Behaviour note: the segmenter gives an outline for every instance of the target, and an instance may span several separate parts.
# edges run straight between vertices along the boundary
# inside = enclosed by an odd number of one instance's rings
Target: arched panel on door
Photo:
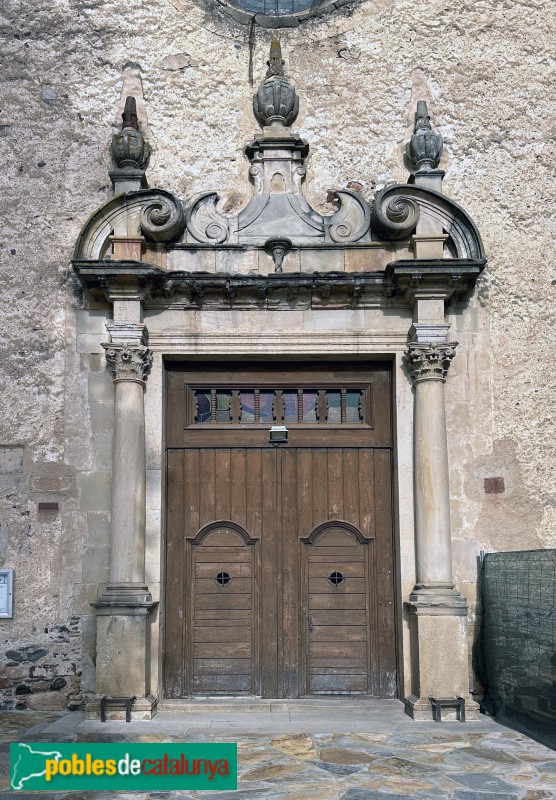
[[[356,527],[343,521],[338,520],[324,523],[316,527],[308,537],[302,539],[304,574],[303,582],[305,595],[303,606],[307,613],[305,628],[306,633],[305,662],[306,690],[308,694],[373,693],[372,665],[375,646],[372,619],[373,615],[370,580],[374,540],[365,538]]]
[[[210,523],[202,528],[193,540],[189,540],[191,572],[190,602],[189,659],[190,691],[194,694],[254,694],[259,689],[255,666],[258,662],[256,575],[257,569],[257,544],[239,524],[224,520]]]

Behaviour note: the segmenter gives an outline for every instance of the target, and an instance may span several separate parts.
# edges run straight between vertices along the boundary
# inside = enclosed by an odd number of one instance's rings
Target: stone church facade
[[[1,618],[0,690],[3,708],[62,708],[83,705],[95,717],[102,695],[134,696],[133,716],[147,720],[166,702],[202,696],[304,697],[351,693],[401,699],[414,719],[431,719],[430,696],[464,697],[468,718],[477,714],[473,650],[481,617],[477,583],[480,551],[549,548],[556,542],[553,440],[552,271],[547,256],[554,154],[546,89],[551,59],[545,16],[522,5],[478,4],[467,10],[385,1],[263,7],[198,0],[156,0],[132,10],[107,2],[18,15],[9,3],[4,26],[12,63],[1,75],[10,104],[0,120],[1,141],[6,145],[1,256],[4,269],[0,569],[13,569],[13,617]]]

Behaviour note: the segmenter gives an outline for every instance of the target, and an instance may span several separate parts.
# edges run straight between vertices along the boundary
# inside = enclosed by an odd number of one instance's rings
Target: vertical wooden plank
[[[376,434],[375,445],[388,447],[392,445],[392,413],[391,404],[392,400],[391,383],[391,368],[386,368],[374,371],[372,383],[370,388],[371,396],[371,407],[372,421]]]
[[[312,458],[312,450],[305,448],[297,449],[297,504],[296,502],[298,539],[309,535],[314,526],[313,507]],[[299,562],[300,570],[301,606],[299,616],[300,632],[300,647],[299,682],[301,694],[308,693],[308,617],[308,579],[306,569],[306,545],[299,545],[302,556]]]
[[[247,528],[247,506],[246,463],[246,449],[232,449],[230,452],[231,458],[230,462],[231,480],[231,496],[230,501],[231,505],[230,518],[239,524]],[[251,536],[253,532],[247,529],[247,531]]]
[[[200,527],[216,519],[216,499],[215,466],[216,451],[214,449],[202,448],[199,452],[199,485]]]
[[[359,497],[360,501],[359,508],[360,529],[365,537],[375,537],[375,529],[374,474],[374,457],[373,450],[369,448],[363,448],[358,451],[358,467]]]
[[[317,525],[328,520],[328,492],[327,461],[328,453],[326,448],[314,448],[312,451],[312,488],[313,510],[313,524]]]
[[[261,616],[261,658],[263,695],[267,697],[276,697],[278,688],[277,683],[277,664],[278,660],[277,643],[278,617],[279,599],[277,595],[277,585],[276,574],[280,566],[277,561],[277,450],[265,448],[262,452],[262,471],[260,476],[263,490],[262,503],[262,546],[261,595],[262,599]]]
[[[330,448],[328,451],[328,471],[327,475],[328,483],[328,519],[344,519],[343,482],[343,467],[342,450],[338,448]]]
[[[194,599],[192,585],[192,577],[194,553],[194,549],[189,541],[196,535],[200,527],[200,506],[199,473],[200,455],[198,449],[187,449],[183,451],[184,477],[182,537],[188,537],[183,544],[185,553],[184,570],[184,583],[182,589],[182,593],[185,598],[183,616],[184,638],[183,658],[184,662],[184,696],[191,692],[193,683],[193,646],[194,624]]]
[[[215,519],[231,519],[231,450],[222,448],[215,450]]]
[[[184,529],[181,536],[194,537],[200,528],[200,523],[199,468],[200,455],[198,449],[188,449],[183,451],[184,465],[184,488],[183,521]]]
[[[354,448],[344,448],[343,453],[343,483],[344,505],[344,520],[359,527],[360,520],[359,509],[360,505],[359,490],[358,467],[358,451]]]
[[[182,524],[183,512],[184,468],[183,452],[179,450],[169,450],[167,458],[167,506],[168,520],[166,542],[165,587],[165,663],[164,676],[165,696],[171,698],[183,697],[184,692],[183,674],[184,664],[184,553]]]
[[[294,698],[299,696],[299,636],[298,533],[297,504],[297,452],[293,449],[284,449],[279,451],[281,474],[281,499],[279,507],[281,511],[281,531],[278,538],[282,543],[282,640],[279,646],[282,662],[280,670],[281,684],[279,688],[285,697]]]
[[[182,373],[175,371],[167,371],[166,396],[166,447],[178,447],[183,446],[183,432],[185,425],[185,405],[183,401],[184,395],[184,378]]]
[[[261,479],[262,473],[262,457],[260,448],[249,448],[244,451],[245,475],[245,523],[246,529],[250,536],[260,540],[255,547],[253,572],[253,623],[252,628],[254,669],[253,673],[254,693],[262,694],[262,644],[261,639],[262,617],[262,594],[264,590],[262,583],[262,561],[261,540],[263,520],[262,509],[262,500],[263,488]],[[237,501],[233,497],[233,502]]]
[[[391,451],[377,449],[374,454],[375,468],[376,541],[376,555],[377,559],[376,576],[376,587],[378,598],[377,616],[380,686],[380,697],[397,697],[396,656],[395,596],[394,553],[392,507],[391,466]]]
[[[296,452],[297,454],[297,498],[298,532],[300,538],[308,536],[314,526],[313,503],[312,456],[312,451],[307,448],[298,448]]]
[[[262,450],[259,448],[250,448],[245,450],[245,461],[246,503],[245,515],[246,523],[246,528],[250,536],[254,538],[260,538],[262,534],[262,524],[263,520],[262,509],[263,488],[262,479]]]

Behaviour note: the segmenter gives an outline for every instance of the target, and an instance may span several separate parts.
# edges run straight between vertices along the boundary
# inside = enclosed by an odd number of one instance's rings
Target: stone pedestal
[[[99,713],[101,696],[137,696],[132,708],[132,718],[148,719],[156,712],[156,699],[150,695],[148,615],[154,603],[145,581],[144,559],[145,549],[146,478],[144,403],[143,397],[146,378],[152,364],[152,352],[139,341],[106,345],[106,359],[114,374],[115,394],[112,482],[111,555],[111,581],[93,605],[97,614],[97,700],[87,706],[87,716],[95,716]]]
[[[469,695],[469,667],[467,637],[467,605],[460,607],[461,613],[455,608],[451,610],[445,608],[444,613],[436,614],[433,609],[420,605],[410,603],[410,628],[412,655],[412,692],[405,700],[406,713],[416,720],[432,720],[432,713],[429,696],[454,698],[460,696],[464,698],[466,719],[478,719],[479,708]],[[455,718],[456,714],[455,710],[443,710],[443,719]]]
[[[406,712],[416,719],[433,719],[429,697],[465,697],[467,719],[476,718],[478,708],[469,695],[469,667],[467,633],[467,602],[454,587],[452,572],[449,478],[444,396],[444,384],[450,363],[455,354],[456,343],[412,342],[406,354],[415,385],[414,428],[414,466],[416,563],[417,581],[409,600],[412,672],[412,693],[406,700]]]

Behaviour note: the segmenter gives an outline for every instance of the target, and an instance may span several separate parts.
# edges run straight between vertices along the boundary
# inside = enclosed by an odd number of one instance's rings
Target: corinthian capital
[[[445,381],[450,364],[456,353],[457,342],[433,344],[410,343],[405,352],[406,360],[415,382],[428,380]]]
[[[151,370],[153,359],[153,354],[151,350],[144,346],[139,346],[132,345],[127,344],[115,344],[105,345],[105,353],[107,362],[113,374],[114,380],[132,380],[140,382],[144,384]]]

